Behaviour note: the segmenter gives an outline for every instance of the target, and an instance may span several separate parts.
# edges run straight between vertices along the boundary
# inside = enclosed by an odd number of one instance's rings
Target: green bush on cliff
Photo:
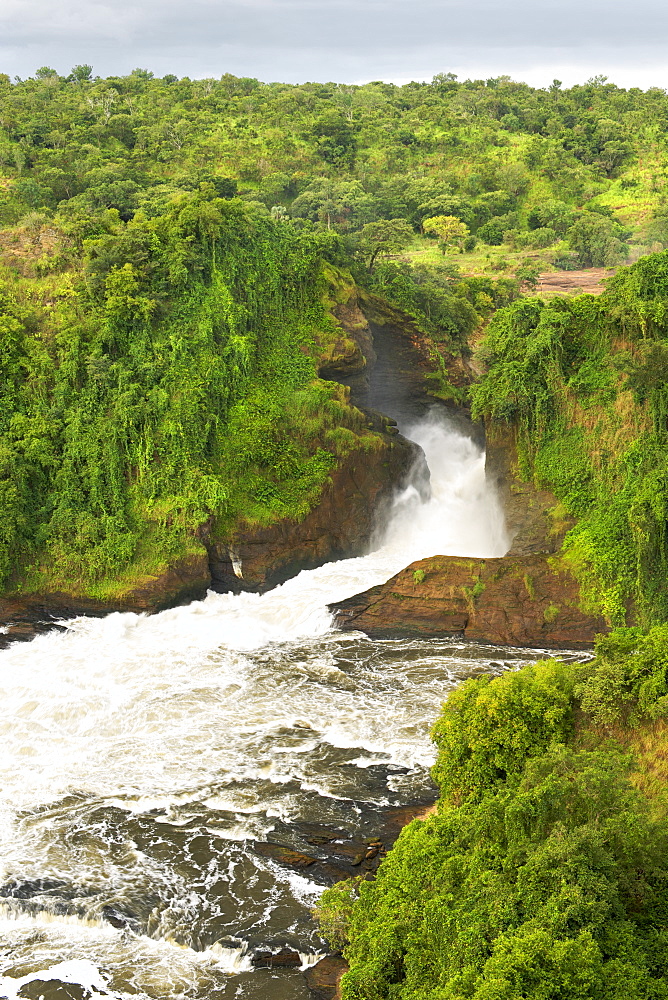
[[[668,626],[657,626],[645,633],[639,628],[618,629],[599,637],[596,644],[596,658],[591,664],[583,666],[577,691],[582,707],[596,722],[609,725],[627,717],[636,723],[644,717],[655,719],[668,717]]]
[[[412,825],[403,834],[373,883],[362,883],[347,929],[352,942],[344,951],[352,969],[343,979],[343,1000],[490,1000],[496,998],[575,1000],[646,1000],[665,996],[668,989],[665,966],[668,955],[668,939],[661,929],[668,915],[666,900],[666,831],[651,821],[628,780],[629,761],[611,752],[587,753],[560,748],[527,765],[520,781],[475,805],[461,806]]]
[[[0,579],[27,573],[26,585],[95,590],[100,581],[116,579],[132,566],[139,575],[194,550],[198,527],[213,518],[221,531],[241,515],[260,522],[287,515],[302,516],[316,499],[338,456],[357,442],[364,420],[341,401],[339,388],[315,381],[313,337],[323,319],[320,242],[250,211],[241,202],[194,194],[176,200],[166,215],[123,223],[115,216],[105,231],[84,241],[79,271],[28,282],[7,277],[0,291],[0,339],[3,350],[0,425]],[[351,436],[344,441],[324,438],[338,428]]]
[[[506,423],[516,430],[522,473],[554,491],[567,513],[578,520],[564,543],[564,557],[581,581],[584,602],[589,610],[602,614],[614,625],[625,625],[629,615],[645,625],[668,620],[668,479],[668,390],[665,376],[668,345],[668,252],[647,256],[614,277],[603,295],[554,300],[548,304],[530,298],[501,309],[492,320],[481,353],[488,370],[472,392],[474,415]]]
[[[497,308],[513,300],[518,294],[517,282],[502,278],[495,280],[479,276],[463,277],[457,268],[451,265],[432,266],[386,261],[377,266],[371,275],[357,266],[352,269],[359,284],[406,312],[437,343],[445,343],[457,351],[468,350],[468,340],[483,320]]]
[[[507,673],[496,679],[490,677],[468,680],[450,696],[431,734],[440,752],[432,774],[443,796],[461,801],[482,796],[497,783],[520,773],[527,756],[542,753],[550,744],[563,742],[571,733],[573,724],[571,698],[574,680],[572,670],[556,662]]]
[[[610,742],[599,748],[579,750],[572,719],[579,705],[572,694],[584,668],[571,664],[541,663],[501,677],[470,680],[450,696],[434,732],[440,750],[434,772],[443,794],[436,814],[406,827],[372,883],[356,879],[326,891],[320,905],[322,927],[342,944],[351,969],[342,980],[342,1000],[640,1000],[668,997],[668,895],[668,842],[663,805],[659,811],[634,788],[634,759]],[[668,649],[667,636],[656,637],[655,648]],[[598,663],[603,671],[609,651],[602,649]]]

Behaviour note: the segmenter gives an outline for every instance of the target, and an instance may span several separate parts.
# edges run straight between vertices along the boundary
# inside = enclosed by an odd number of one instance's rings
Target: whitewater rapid
[[[427,733],[441,700],[455,681],[480,669],[479,654],[458,643],[377,642],[335,631],[326,606],[381,583],[416,559],[436,554],[490,557],[503,555],[509,545],[498,498],[486,478],[484,452],[440,416],[432,415],[409,433],[424,450],[431,473],[431,499],[424,504],[413,485],[398,496],[372,553],[303,572],[267,594],[211,594],[203,601],[153,615],[113,614],[103,619],[76,618],[66,628],[0,652],[0,690],[3,707],[0,753],[0,926],[0,997],[15,997],[23,985],[51,979],[80,984],[86,997],[302,997],[299,986],[270,985],[247,963],[249,941],[298,942],[309,936],[311,961],[318,948],[307,910],[322,888],[251,854],[246,845],[296,818],[344,823],[355,811],[354,802],[365,797],[374,809],[398,801],[423,782],[433,757]],[[110,911],[132,915],[120,929],[107,922]],[[235,973],[240,986],[228,994],[223,973]]]

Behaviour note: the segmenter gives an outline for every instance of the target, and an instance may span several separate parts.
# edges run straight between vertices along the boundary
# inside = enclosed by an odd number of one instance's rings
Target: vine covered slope
[[[141,217],[83,241],[79,268],[39,277],[10,276],[1,287],[2,389],[0,428],[2,442],[0,572],[5,584],[26,590],[61,590],[95,596],[113,594],[202,547],[198,534],[213,522],[221,533],[241,517],[257,525],[288,516],[301,519],[316,500],[339,456],[356,447],[373,448],[378,444],[363,415],[349,406],[339,387],[316,380],[317,339],[333,322],[323,307],[323,263],[317,241],[273,220],[254,216],[242,203],[195,194],[183,197],[167,214],[150,220]]]
[[[664,252],[644,257],[609,280],[604,295],[552,300],[526,299],[498,312],[489,326],[480,354],[487,372],[473,391],[473,415],[485,416],[493,428],[510,427],[516,436],[521,474],[551,489],[562,503],[557,515],[567,515],[576,521],[565,542],[561,555],[582,584],[583,601],[589,610],[605,615],[612,625],[664,622],[668,619],[667,557],[668,489],[668,318],[668,253]]]

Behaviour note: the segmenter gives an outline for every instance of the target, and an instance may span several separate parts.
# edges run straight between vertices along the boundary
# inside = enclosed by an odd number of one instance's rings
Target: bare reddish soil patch
[[[614,273],[614,269],[600,268],[590,268],[581,270],[569,271],[546,272],[539,275],[536,293],[540,295],[547,293],[565,295],[580,292],[598,295],[604,291],[604,281]]]

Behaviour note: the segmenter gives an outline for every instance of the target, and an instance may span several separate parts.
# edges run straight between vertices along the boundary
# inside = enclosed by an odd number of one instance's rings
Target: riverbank
[[[477,958],[466,977],[467,989],[474,1000],[514,987],[522,995],[608,997],[613,976],[623,967],[624,993],[639,1000],[665,988],[665,962],[659,941],[664,909],[666,797],[656,771],[664,772],[665,725],[653,721],[658,702],[641,694],[637,667],[643,662],[646,678],[652,675],[654,651],[665,648],[665,630],[648,639],[616,636],[600,641],[597,660],[581,665],[547,661],[501,677],[470,680],[450,696],[433,732],[440,753],[432,773],[441,790],[437,812],[407,826],[373,882],[348,881],[326,892],[319,908],[324,932],[343,951],[350,968],[340,980],[343,1000],[370,995],[410,996],[418,988],[428,997],[463,987],[461,969],[473,946]],[[586,972],[586,986],[572,989],[573,962]],[[628,686],[620,688],[611,671],[613,664]]]
[[[397,433],[392,421],[377,414],[357,412],[362,425],[325,483],[319,499],[302,519],[275,519],[268,525],[249,524],[240,518],[232,531],[221,532],[213,522],[206,523],[191,542],[192,553],[146,574],[135,570],[114,580],[109,594],[94,598],[77,591],[39,589],[35,593],[26,587],[0,595],[0,645],[30,637],[57,626],[58,621],[84,615],[102,616],[116,612],[153,613],[204,598],[210,589],[218,592],[265,591],[302,571],[338,558],[347,558],[360,554],[367,547],[383,510],[413,474],[428,490],[428,473],[419,471],[424,460],[420,449]]]

